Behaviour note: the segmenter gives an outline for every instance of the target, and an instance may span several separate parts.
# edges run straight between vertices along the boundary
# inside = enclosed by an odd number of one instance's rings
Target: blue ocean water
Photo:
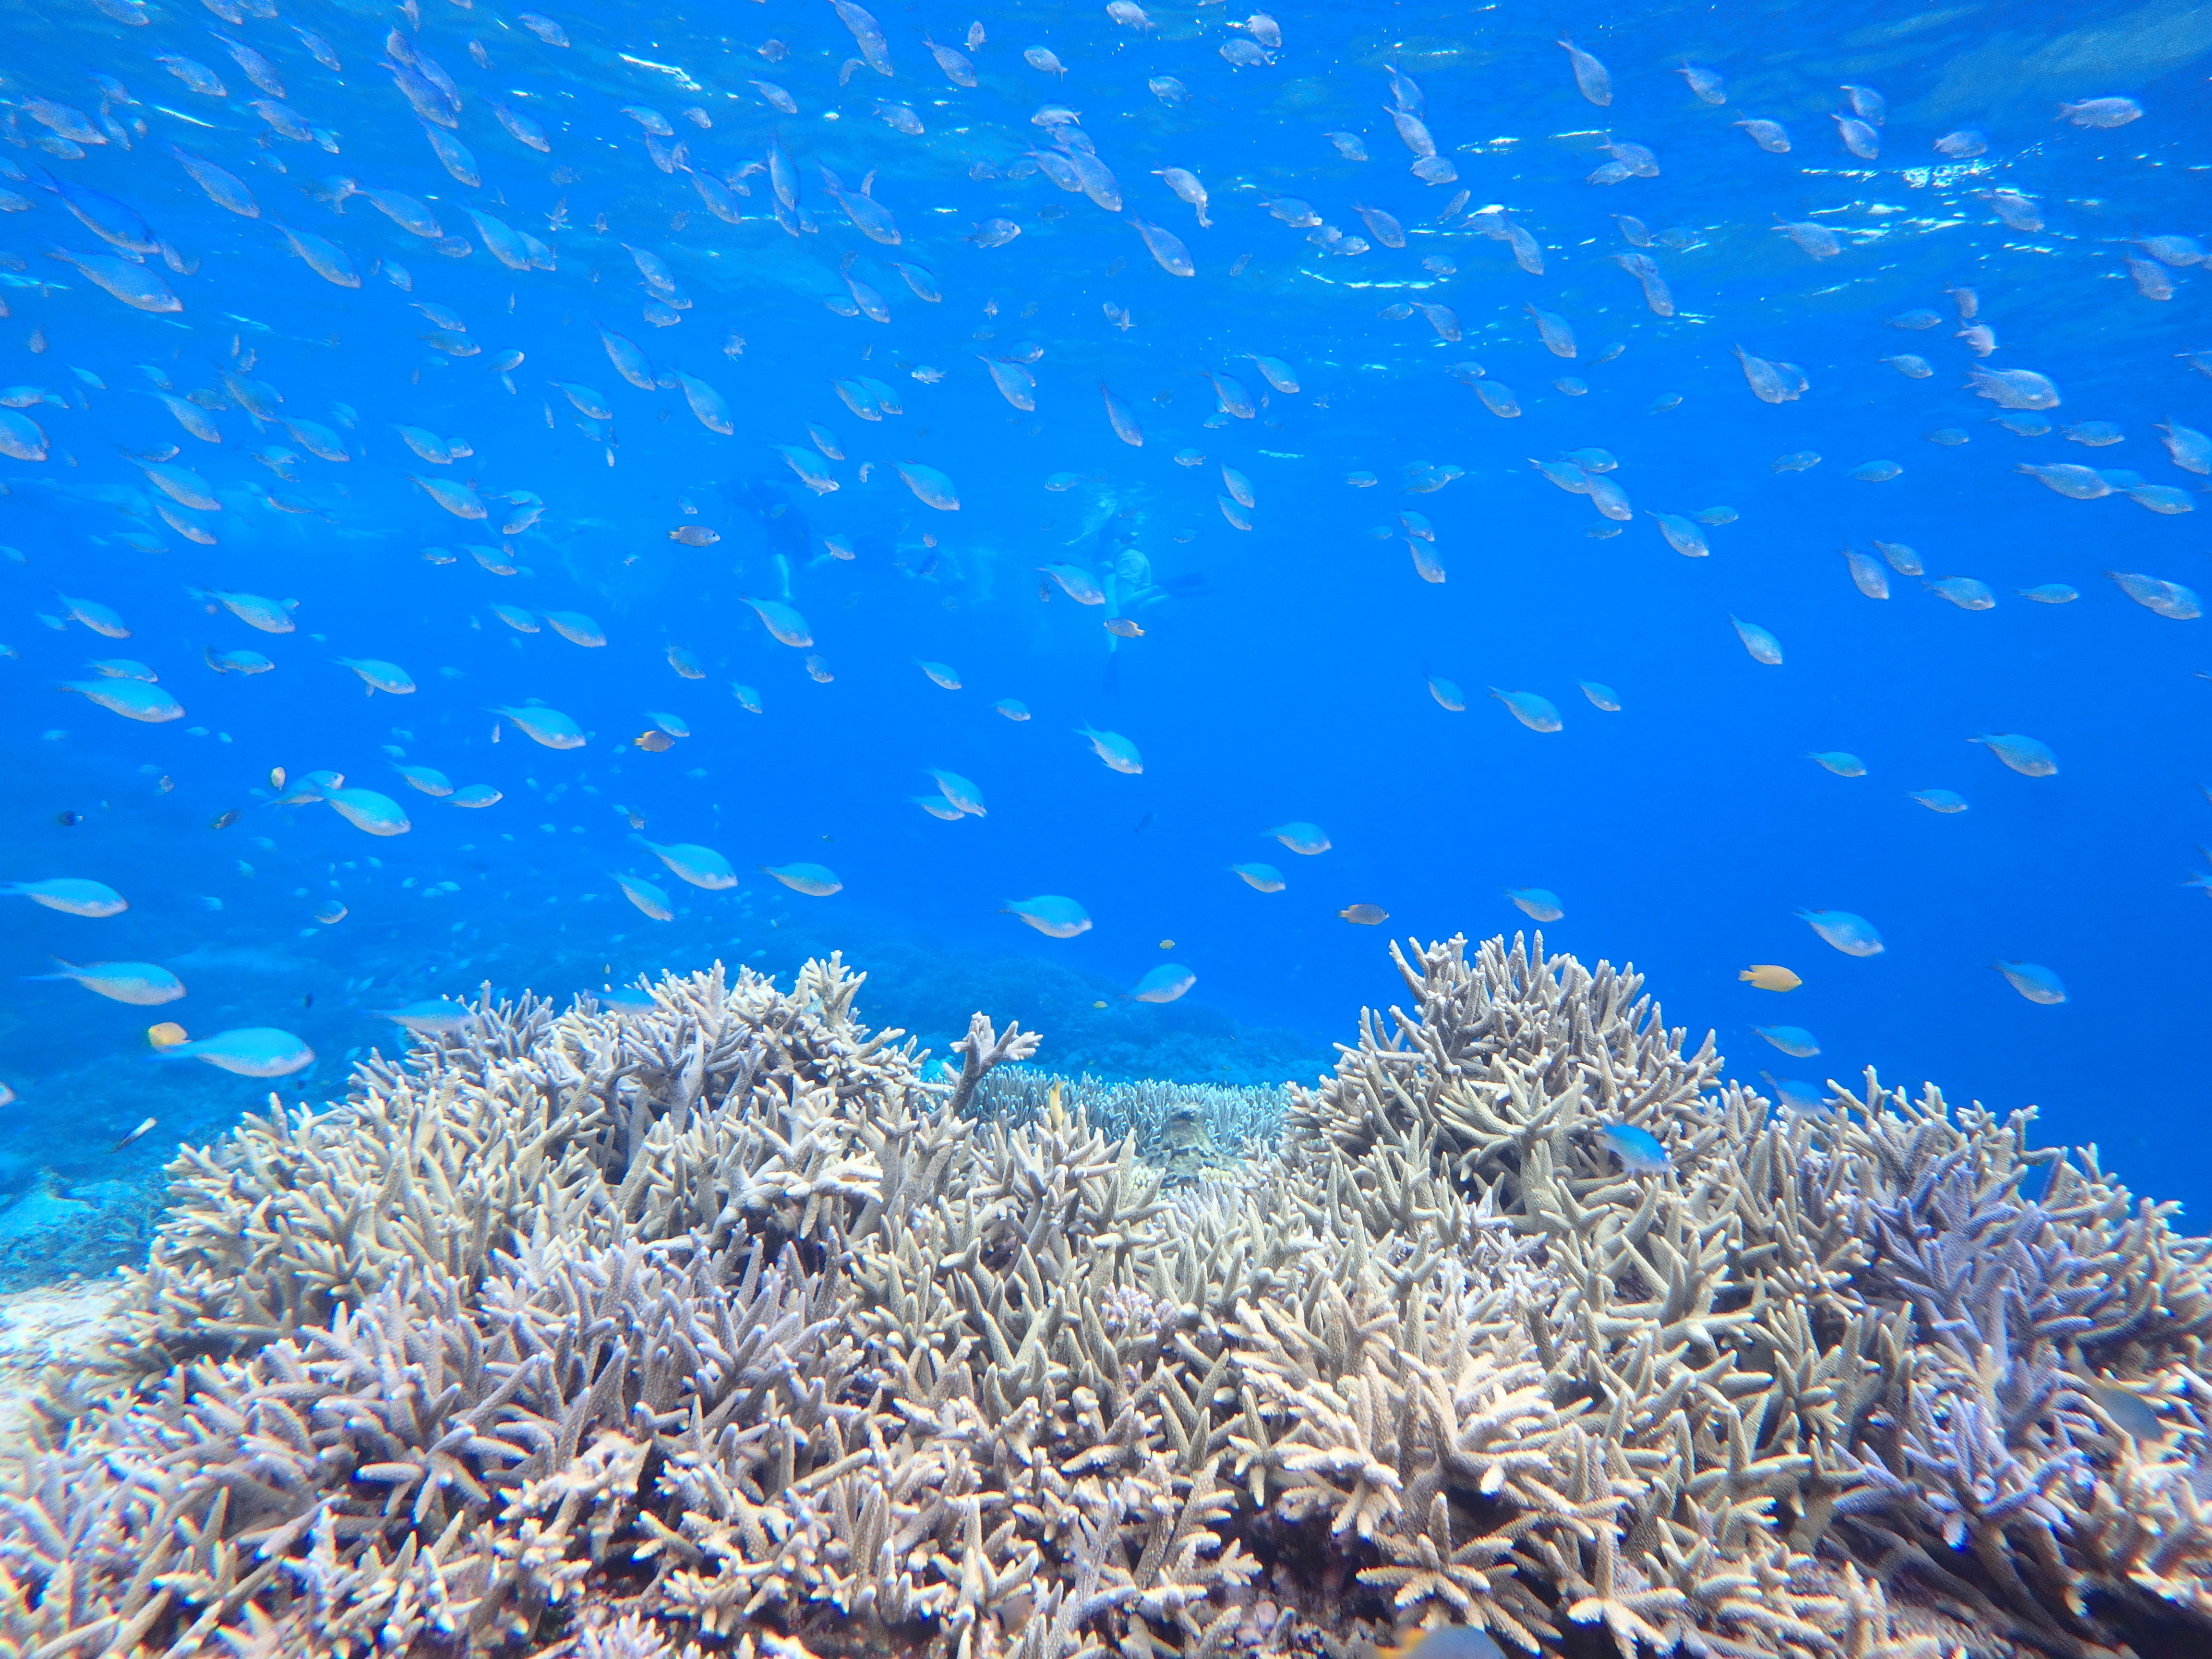
[[[1237,18],[1224,9],[750,5],[574,10],[74,1],[7,9],[0,382],[18,421],[3,469],[0,878],[105,882],[130,908],[94,919],[8,899],[5,968],[152,960],[188,990],[154,1008],[27,978],[0,1000],[0,1187],[140,1175],[265,1097],[325,1098],[354,1056],[398,1036],[374,1010],[479,988],[566,995],[720,957],[781,972],[831,948],[874,970],[866,1009],[942,1048],[975,1006],[1042,1027],[1054,1067],[1244,1081],[1310,1079],[1399,987],[1386,941],[1532,928],[1505,889],[1555,893],[1547,945],[1639,967],[1674,1024],[1715,1031],[1737,1075],[1938,1083],[1954,1100],[2041,1108],[2044,1139],[2094,1142],[2136,1189],[2208,1211],[2204,857],[2210,655],[2198,646],[2204,473],[2175,463],[2212,421],[2201,252],[2211,36],[2186,6],[1663,8],[1577,17],[1572,39],[1610,71],[1609,104],[1579,91],[1553,18],[1494,9],[1364,5]],[[151,1023],[295,1032],[319,1058],[273,1084],[150,1053]],[[147,665],[185,713],[137,722],[54,688],[118,657]],[[407,832],[372,836],[301,788],[319,770],[398,802]],[[1632,516],[1611,520],[1529,465],[1589,450]],[[637,836],[721,852],[741,884],[703,890],[665,870]],[[1968,385],[1974,371],[2045,376],[2058,405],[2008,412]],[[1001,907],[1043,894],[1075,899],[1093,925],[1048,939]],[[1863,915],[1887,948],[1855,957],[1816,937],[1797,911]],[[548,749],[492,710],[540,699],[588,739]],[[2057,774],[2023,776],[1968,739],[1998,732],[2048,744]],[[257,632],[211,592],[297,600],[293,632]],[[1874,544],[1912,549],[1928,580],[1978,578],[1996,604],[1963,610]],[[477,811],[410,787],[398,763],[501,792]],[[233,174],[257,216],[211,201],[167,145]],[[933,816],[933,768],[979,785],[988,813]],[[1650,514],[1705,514],[1706,558],[1678,555]],[[370,694],[341,656],[398,664],[416,690]],[[1196,975],[1176,1003],[1124,994],[1164,962]],[[2030,1002],[1991,963],[2055,972],[2065,1001]],[[842,890],[811,897],[756,869],[823,865]],[[2062,495],[2020,465],[2129,472]],[[747,599],[790,605],[811,643],[779,643]],[[1784,366],[1784,402],[1756,398],[1736,352]],[[1548,698],[1559,730],[1519,723],[1491,689]],[[1126,736],[1142,771],[1104,766],[1080,726]],[[182,466],[217,507],[185,507],[144,470]],[[632,908],[614,872],[660,887],[673,921]],[[1853,586],[1846,547],[1887,571],[1886,601]],[[1820,1052],[1790,1059],[1753,1032],[1803,1026]],[[149,393],[167,387],[220,430],[205,442]],[[1329,849],[1301,855],[1264,832],[1316,823]],[[1571,326],[1573,358],[1546,349],[1530,307]],[[1672,292],[1665,316],[1621,261],[1643,257]],[[947,511],[901,479],[919,464],[957,492]],[[1784,660],[1755,661],[1730,618],[1771,630]],[[544,614],[582,612],[606,642],[574,644]],[[1785,995],[1739,980],[1754,963],[1802,976]],[[269,672],[216,673],[209,652],[265,654]],[[1042,565],[1084,572],[1108,599],[1085,605]],[[128,637],[91,632],[69,602],[110,607]],[[1202,179],[1206,225],[1155,173]],[[1725,77],[1724,103],[1694,96],[1685,62]],[[1283,890],[1255,891],[1230,865],[1275,865]],[[1781,122],[1787,153],[1755,144],[1741,120]],[[2106,573],[2179,585],[2139,603]],[[1049,177],[1096,155],[1091,196]],[[1142,430],[1117,437],[1102,385]],[[924,36],[973,66],[958,85]]]

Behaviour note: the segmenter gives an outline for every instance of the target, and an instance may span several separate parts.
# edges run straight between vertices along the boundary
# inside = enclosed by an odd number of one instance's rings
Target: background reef
[[[1457,939],[1399,953],[1407,1006],[1370,1012],[1319,1086],[1275,1091],[1041,1078],[1036,1033],[975,1016],[954,1070],[856,1017],[860,979],[835,957],[808,963],[787,993],[748,970],[664,977],[647,1012],[488,1000],[463,1030],[359,1066],[343,1103],[270,1110],[170,1165],[171,1198],[144,1267],[127,1271],[111,1353],[53,1382],[49,1425],[0,1489],[0,1654],[759,1653],[1206,1658],[1246,1650],[1340,1656],[1421,1618],[1483,1626],[1510,1652],[1886,1659],[2188,1654],[2212,1638],[2212,1528],[2203,1346],[2212,1317],[2209,1249],[2100,1172],[2093,1152],[2031,1146],[2029,1121],[1881,1086],[1784,1114],[1666,1025],[1634,974],[1494,939],[1473,954]],[[1626,1124],[1657,1138],[1671,1167],[1626,1174],[1601,1132]]]
[[[652,940],[652,961],[703,962],[732,953],[734,921],[750,969],[787,983],[806,961],[848,942],[844,958],[868,973],[870,1012],[941,1054],[963,1033],[977,1003],[1028,1028],[1051,1030],[1054,1070],[1112,1081],[1152,1079],[1250,1086],[1319,1075],[1333,1059],[1330,1044],[1304,1032],[1250,1024],[1195,998],[1164,1005],[1134,1003],[1118,981],[1066,961],[951,941],[867,910],[819,919],[772,896],[733,896],[734,919],[687,915]],[[207,1068],[143,1065],[122,1074],[103,1047],[115,1022],[112,1006],[85,997],[55,1007],[0,1006],[0,1042],[84,1052],[83,1061],[42,1078],[36,1103],[0,1121],[0,1291],[103,1273],[145,1257],[175,1142],[212,1139],[234,1125],[256,1086]],[[415,1001],[425,988],[421,953],[404,939],[357,941],[344,957],[270,945],[240,928],[198,940],[177,933],[210,1021],[247,1023],[283,1000],[296,1029],[328,1057],[279,1085],[297,1103],[343,1086],[374,1009]],[[464,983],[592,987],[633,980],[638,959],[602,935],[553,928],[489,934],[472,946]],[[161,1133],[112,1153],[108,1148],[149,1111],[160,1116]]]

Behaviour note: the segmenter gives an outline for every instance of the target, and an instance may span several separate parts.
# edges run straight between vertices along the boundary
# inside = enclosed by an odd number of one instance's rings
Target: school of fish
[[[1484,588],[1494,540],[1679,567],[1708,618],[1680,652],[1751,676],[1819,677],[1846,708],[1878,672],[1754,607],[1774,522],[1699,499],[1706,480],[1638,465],[1654,422],[1791,420],[1734,471],[1863,491],[1831,554],[1788,577],[1832,611],[1872,601],[1969,630],[1986,611],[2135,606],[2150,628],[2201,620],[2195,513],[2212,477],[2212,351],[2163,351],[2149,428],[2076,402],[2075,349],[2048,328],[2016,334],[2003,299],[2029,282],[2075,281],[2148,335],[2197,299],[2202,225],[2086,223],[2083,181],[2142,165],[2166,111],[2091,82],[2027,121],[1907,124],[1875,84],[1838,83],[1816,116],[1768,103],[1775,76],[1740,51],[1728,70],[1632,30],[1551,42],[1540,119],[1446,50],[1316,45],[1333,23],[1209,7],[885,20],[850,0],[775,0],[714,32],[446,0],[343,13],[259,0],[83,0],[0,85],[0,518],[10,725],[128,755],[149,809],[181,783],[237,800],[264,839],[349,876],[290,920],[309,933],[343,927],[388,849],[424,830],[548,845],[514,797],[603,796],[580,835],[605,892],[658,923],[762,875],[784,893],[885,903],[934,879],[926,851],[850,884],[811,847],[748,835],[740,796],[832,763],[933,836],[1006,817],[976,729],[1194,801],[1215,786],[1116,698],[1243,592],[1314,583],[1333,634],[1395,655],[1397,678],[1355,689],[1412,735],[1367,757],[1381,786],[1418,757],[1438,710],[1540,746],[1591,722],[1636,722],[1659,694],[1596,659],[1521,684],[1464,640],[1442,665],[1376,633],[1426,590]],[[179,1004],[151,1051],[261,1079],[301,1071],[314,1052],[274,1024],[193,1036],[185,981],[130,953],[133,892],[102,870],[20,868],[3,891],[80,921],[77,955],[18,969],[138,1007]],[[1404,905],[1371,863],[1340,891],[1302,778],[1361,757],[1287,758],[1245,830],[1191,856],[1217,884],[1368,927]],[[1944,776],[1900,775],[1847,719],[1784,743],[1769,760],[1954,817],[2073,764],[2034,732],[1960,728]],[[2080,555],[2014,588],[1955,538],[1935,563],[1884,494],[1956,455],[1960,490],[2046,518]],[[1033,855],[961,902],[1054,940],[1160,931],[1079,862]],[[844,675],[850,695],[953,711],[940,747],[811,758],[775,725]],[[1810,931],[1804,960],[1741,969],[1752,989],[1786,996],[1889,949],[1839,884],[1759,918],[1743,957],[1793,915]],[[1825,459],[1787,412],[1834,378],[1856,399],[1919,398],[1878,453]],[[1955,226],[1986,276],[1898,296],[1871,276],[1893,245]],[[1797,305],[1795,326],[1709,306],[1702,253],[1729,240]],[[1664,225],[1640,196],[1692,149],[1735,181],[1694,225]],[[1995,935],[1945,944],[2039,1006],[2066,1002],[2065,979]],[[1573,913],[1574,870],[1498,871],[1488,887],[1539,924]],[[1585,194],[1536,198],[1517,170],[1535,152],[1573,156]],[[1131,1000],[1172,1002],[1204,978],[1204,962],[1130,973]],[[1838,369],[1820,337],[1841,317],[1894,343]],[[1529,456],[1518,436],[1571,408],[1579,445]],[[1793,1058],[1823,1052],[1808,1028],[1749,1027]],[[748,783],[681,763],[745,744]],[[1324,514],[1368,515],[1366,534],[1304,541]],[[1049,674],[1078,660],[1099,690],[1076,701]],[[1623,390],[1647,362],[1677,390]],[[1323,672],[1311,652],[1285,649],[1285,674]]]

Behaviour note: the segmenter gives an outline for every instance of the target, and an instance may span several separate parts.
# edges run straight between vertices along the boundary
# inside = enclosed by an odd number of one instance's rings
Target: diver
[[[811,529],[806,518],[779,483],[757,477],[737,486],[732,492],[734,502],[759,523],[777,574],[778,597],[787,601],[792,597],[791,577],[793,559],[804,559],[811,546]]]
[[[1102,690],[1107,696],[1119,696],[1122,639],[1142,636],[1139,616],[1171,599],[1203,597],[1213,592],[1203,573],[1194,572],[1157,581],[1149,557],[1138,545],[1141,514],[1136,508],[1106,519],[1095,537],[1091,556],[1107,599],[1109,659],[1102,681]],[[1126,633],[1111,626],[1117,622],[1127,623],[1132,631]]]

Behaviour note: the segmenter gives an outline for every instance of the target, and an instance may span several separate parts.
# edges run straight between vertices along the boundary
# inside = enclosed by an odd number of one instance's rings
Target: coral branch
[[[948,1113],[957,1117],[966,1110],[978,1086],[993,1069],[1006,1061],[1026,1061],[1036,1053],[1042,1041],[1040,1033],[1022,1031],[1017,1022],[1010,1022],[1003,1036],[997,1035],[989,1017],[979,1011],[973,1015],[967,1036],[952,1042],[952,1048],[964,1055],[962,1070],[948,1103]]]

